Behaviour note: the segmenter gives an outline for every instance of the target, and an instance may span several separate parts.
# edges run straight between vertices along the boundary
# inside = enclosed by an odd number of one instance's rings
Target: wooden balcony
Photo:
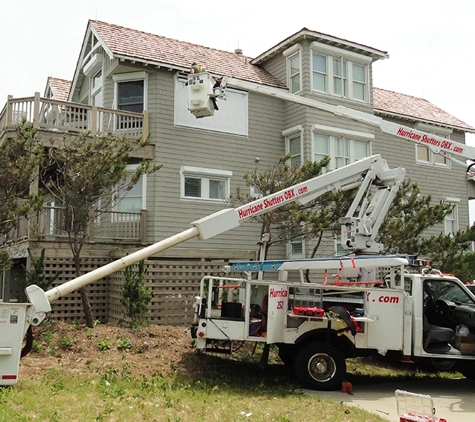
[[[96,242],[111,243],[146,244],[146,211],[134,212],[104,211],[95,212],[91,210],[88,232],[87,242],[91,243]],[[44,206],[42,210],[28,219],[23,218],[19,220],[15,229],[6,237],[0,238],[0,247],[14,244],[19,242],[32,241],[54,241],[58,242],[67,241],[68,237],[63,216],[63,212],[64,208],[60,207]]]
[[[66,134],[73,135],[87,131],[92,136],[104,134],[112,134],[116,136],[125,136],[130,139],[137,140],[149,137],[149,125],[148,112],[138,113],[62,101],[40,97],[40,93],[35,93],[34,97],[16,98],[9,96],[7,102],[0,115],[0,135],[8,136],[9,132],[14,133],[15,127],[25,121],[34,125],[38,130],[40,140],[48,140],[53,137]],[[145,147],[138,147],[131,155],[137,158],[153,159],[153,144]]]

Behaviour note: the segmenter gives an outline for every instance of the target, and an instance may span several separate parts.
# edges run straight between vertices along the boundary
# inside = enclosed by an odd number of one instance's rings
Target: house
[[[134,152],[131,162],[144,158],[163,164],[160,171],[143,179],[110,214],[108,223],[125,221],[113,217],[119,213],[135,213],[134,226],[126,230],[123,224],[92,224],[93,231],[84,251],[84,272],[145,246],[149,245],[189,228],[191,222],[229,206],[226,200],[237,188],[246,189],[242,174],[253,170],[264,171],[285,153],[291,153],[293,163],[331,155],[330,170],[374,153],[381,153],[391,166],[406,167],[410,178],[437,200],[453,202],[457,207],[446,223],[445,230],[451,231],[468,225],[468,184],[465,173],[451,166],[451,162],[410,143],[377,132],[371,127],[330,113],[254,92],[230,89],[213,117],[197,119],[188,111],[186,80],[192,61],[200,62],[214,76],[230,75],[235,78],[278,89],[334,105],[339,104],[464,142],[466,132],[475,133],[475,129],[424,100],[372,88],[372,63],[388,57],[388,52],[304,28],[255,58],[247,57],[240,51],[226,52],[91,19],[88,24],[75,71],[70,82],[49,77],[44,98],[37,94],[28,101],[10,99],[0,118],[0,129],[3,137],[12,136],[12,127],[21,117],[36,123],[42,140],[65,132],[71,135],[89,129],[92,134],[109,131],[139,138],[150,134],[151,145]],[[147,285],[153,295],[148,318],[153,323],[188,323],[192,317],[191,305],[200,279],[204,274],[218,273],[228,260],[255,259],[260,226],[247,221],[240,227],[206,241],[190,240],[149,259]],[[15,234],[16,266],[3,277],[3,291],[7,291],[22,264],[28,264],[27,247],[35,257],[45,250],[45,273],[50,274],[61,269],[60,283],[70,279],[73,273],[68,247],[55,222],[62,212],[50,201],[39,218],[35,237],[26,232]],[[89,286],[93,311],[99,319],[117,321],[120,317],[120,273]],[[72,294],[57,301],[53,315],[59,318],[78,321],[82,316],[79,296]],[[309,246],[301,240],[273,248],[270,258],[303,257]],[[334,253],[330,238],[323,254]]]

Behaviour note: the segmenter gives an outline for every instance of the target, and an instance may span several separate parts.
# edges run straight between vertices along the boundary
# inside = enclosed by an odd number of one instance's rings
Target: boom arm
[[[236,208],[225,209],[192,223],[194,227],[117,260],[45,292],[39,287],[34,285],[27,287],[26,292],[37,313],[43,313],[51,311],[50,303],[71,292],[171,247],[196,237],[205,240],[230,230],[239,226],[241,222],[247,219],[295,201],[304,204],[330,191],[342,191],[359,187],[361,188],[347,214],[342,220],[342,233],[344,233],[344,246],[349,249],[363,249],[367,252],[376,252],[380,250],[380,245],[374,242],[377,230],[400,184],[404,179],[405,169],[389,169],[387,162],[378,155],[374,155],[272,194]],[[379,189],[370,202],[368,198],[370,186],[377,184]],[[32,323],[36,325],[43,319],[38,317]]]
[[[344,117],[379,128],[382,132],[390,134],[403,139],[424,145],[437,154],[441,154],[462,166],[467,167],[465,162],[455,159],[453,155],[466,160],[475,160],[475,147],[452,141],[436,135],[431,134],[402,125],[387,121],[374,115],[338,105],[337,106],[289,93],[279,89],[244,81],[230,77],[223,77],[220,84],[211,83],[215,80],[207,73],[202,73],[198,75],[189,75],[189,93],[190,101],[189,110],[198,117],[203,117],[207,115],[213,115],[214,110],[210,102],[209,106],[210,112],[202,109],[207,100],[196,101],[197,95],[211,96],[217,98],[225,99],[227,86],[264,94],[295,103],[330,112],[335,115]],[[204,89],[197,94],[196,85],[200,85],[200,80]],[[210,90],[206,91],[205,87],[214,87]],[[190,83],[191,79],[195,83]]]

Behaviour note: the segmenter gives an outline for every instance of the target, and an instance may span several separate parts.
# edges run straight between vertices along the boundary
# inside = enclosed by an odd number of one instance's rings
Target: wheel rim
[[[441,371],[448,371],[454,367],[455,366],[455,362],[452,360],[441,360],[431,359],[431,362],[433,366],[437,369]]]
[[[308,364],[308,373],[315,381],[320,382],[326,382],[330,380],[335,376],[336,372],[336,364],[333,358],[325,353],[319,353],[314,355],[309,359]]]

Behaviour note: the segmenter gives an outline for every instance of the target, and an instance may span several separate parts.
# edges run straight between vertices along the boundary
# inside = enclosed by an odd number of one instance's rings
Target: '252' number
[[[279,309],[283,309],[284,301],[279,300],[278,302],[277,300],[277,305],[276,309],[279,310]]]

